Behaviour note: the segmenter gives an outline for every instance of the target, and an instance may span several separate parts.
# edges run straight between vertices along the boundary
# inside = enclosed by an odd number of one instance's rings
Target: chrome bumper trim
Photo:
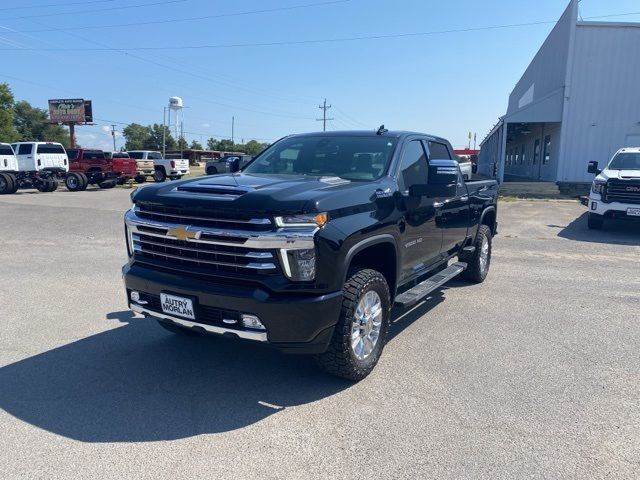
[[[166,315],[166,314],[153,311],[132,303],[129,308],[136,313],[145,314],[151,317],[158,318],[164,320],[170,321],[176,324],[189,328],[196,327],[201,328],[211,333],[223,335],[226,334],[232,334],[243,339],[261,342],[267,342],[267,332],[260,332],[244,331],[213,326],[199,323],[188,320]]]

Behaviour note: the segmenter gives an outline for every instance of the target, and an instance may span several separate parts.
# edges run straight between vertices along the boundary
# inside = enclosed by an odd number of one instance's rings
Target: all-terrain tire
[[[109,181],[105,181],[101,182],[98,184],[99,188],[104,189],[110,189],[115,187],[116,185],[116,181],[114,180],[107,180]]]
[[[214,167],[208,167],[206,171],[206,175],[214,175],[218,173],[218,170]]]
[[[0,194],[8,194],[15,193],[17,181],[13,175],[5,173],[0,173]]]
[[[490,268],[492,248],[492,236],[491,229],[486,225],[480,225],[474,245],[476,250],[471,254],[467,256],[463,255],[460,256],[460,261],[468,263],[467,269],[462,273],[462,278],[470,282],[477,283],[482,283],[486,278]]]
[[[316,356],[316,361],[319,367],[327,373],[353,381],[358,381],[364,379],[373,370],[379,359],[386,343],[390,321],[390,311],[391,303],[389,289],[386,279],[380,272],[369,269],[361,269],[351,272],[343,288],[343,298],[340,316],[328,348],[325,352]],[[378,339],[369,356],[363,359],[357,358],[352,347],[352,327],[358,304],[368,291],[374,291],[379,296],[382,309],[382,319]]]
[[[134,181],[139,184],[145,183],[146,179],[147,178],[143,175],[137,175],[134,177]]]
[[[49,189],[46,191],[51,192],[56,191],[58,187],[58,181],[55,179],[49,179]]]
[[[589,212],[587,222],[588,228],[594,230],[600,230],[603,228],[604,220],[603,216],[593,213]]]

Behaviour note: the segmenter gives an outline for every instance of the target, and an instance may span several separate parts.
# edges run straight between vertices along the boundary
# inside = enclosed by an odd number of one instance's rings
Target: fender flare
[[[495,223],[497,219],[496,207],[492,205],[484,209],[480,217],[476,230],[476,237],[478,231],[484,220],[487,214],[491,212],[495,215],[494,224],[490,226],[492,234],[493,235],[495,231]]]
[[[351,262],[356,255],[367,248],[376,245],[388,243],[393,247],[396,257],[396,280],[399,276],[398,247],[396,239],[392,234],[380,234],[365,239],[358,242],[349,249],[345,257],[342,267],[343,271],[342,276],[342,284],[346,283],[346,279],[348,272],[348,268]]]

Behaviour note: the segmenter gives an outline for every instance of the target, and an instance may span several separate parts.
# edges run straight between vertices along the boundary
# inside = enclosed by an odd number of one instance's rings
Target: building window
[[[521,144],[521,149],[520,160],[522,165],[524,165],[526,163],[525,160],[526,155],[525,150],[525,144],[523,144],[522,146]]]
[[[551,148],[551,137],[550,135],[546,135],[544,139],[544,148],[543,159],[542,163],[545,165],[549,163],[550,162]]]
[[[519,156],[518,150],[517,146],[514,150],[515,154],[514,159],[515,160],[514,164],[516,165],[518,164]]]
[[[536,139],[534,145],[533,161],[533,165],[537,164],[540,157],[540,139]]]

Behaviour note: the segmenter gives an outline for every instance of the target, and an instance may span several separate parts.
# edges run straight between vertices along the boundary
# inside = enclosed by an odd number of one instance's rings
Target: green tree
[[[24,141],[45,141],[62,143],[67,148],[70,141],[68,129],[60,125],[50,123],[47,110],[34,107],[27,101],[20,101],[15,103],[14,110],[14,125],[20,139]]]
[[[177,142],[177,148],[183,150],[189,148],[189,147],[188,143],[184,137],[180,136]]]
[[[2,83],[0,86],[0,141],[7,142],[12,142],[18,140],[19,136],[14,126],[14,96],[8,84]]]
[[[144,144],[144,149],[161,151],[163,148],[163,138],[164,138],[166,149],[172,150],[177,148],[177,143],[171,134],[168,127],[155,123],[151,126],[147,127],[148,134]],[[163,128],[164,130],[164,136],[163,133]]]
[[[148,131],[149,127],[146,127],[140,124],[135,123],[131,123],[123,129],[123,135],[126,139],[125,148],[128,150],[138,150],[143,149],[146,141],[148,137]]]
[[[212,137],[207,140],[207,148],[210,150],[218,150],[218,142],[214,137],[213,139]]]
[[[191,149],[198,150],[202,150],[203,148],[202,144],[201,144],[195,140],[194,139],[189,147]]]
[[[218,141],[218,150],[223,151],[235,151],[235,145],[233,141],[229,139],[223,139]]]
[[[251,140],[244,145],[237,145],[236,147],[240,150],[244,152],[249,155],[256,155],[266,148],[270,144],[266,143],[260,143],[255,140]]]

